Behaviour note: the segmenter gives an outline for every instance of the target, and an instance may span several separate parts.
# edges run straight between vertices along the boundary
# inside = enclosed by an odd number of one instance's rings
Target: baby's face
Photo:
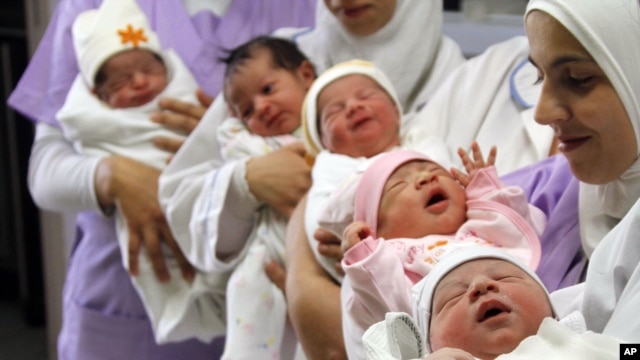
[[[400,116],[397,108],[391,97],[370,77],[362,75],[350,75],[338,79],[326,86],[319,94],[317,104],[320,122],[321,141],[328,150],[335,153],[356,157],[371,157],[389,149],[399,144],[399,136]]]
[[[324,0],[326,7],[338,20],[347,31],[355,35],[364,36],[370,35],[376,32],[387,24],[391,19],[395,11],[397,0],[366,0],[362,1],[346,0]]]
[[[233,116],[240,118],[252,133],[261,136],[272,136],[289,134],[301,125],[301,110],[305,95],[314,79],[313,69],[307,62],[294,72],[273,65],[271,55],[267,50],[257,51],[253,58],[245,60],[227,80],[225,84],[225,95]]]
[[[151,101],[163,91],[168,84],[166,66],[150,51],[139,49],[133,49],[115,55],[108,59],[100,69],[104,79],[100,84],[96,84],[95,92],[99,98],[115,108],[124,108],[141,106]]]
[[[466,194],[461,185],[452,177],[451,173],[436,163],[427,161],[410,161],[398,167],[388,179],[383,190],[378,215],[378,235],[385,238],[394,238],[398,237],[417,238],[433,234],[441,234],[446,235],[455,233],[466,220]]]
[[[448,347],[460,348],[479,358],[491,359],[501,354],[511,352],[526,337],[536,334],[543,319],[553,315],[547,295],[540,285],[524,271],[508,261],[496,259],[480,259],[464,263],[447,274],[437,285],[432,302],[430,330],[430,341],[432,350]]]

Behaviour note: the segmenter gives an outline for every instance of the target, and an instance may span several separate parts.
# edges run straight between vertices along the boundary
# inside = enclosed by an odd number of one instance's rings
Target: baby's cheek
[[[434,351],[446,347],[460,347],[464,345],[466,340],[464,338],[463,333],[464,333],[461,322],[450,317],[437,316],[439,317],[432,317],[430,329],[429,333],[431,350]]]
[[[430,331],[430,346],[432,351],[435,351],[445,347],[446,342],[447,341],[443,340],[443,335],[442,331],[437,330],[435,330]]]

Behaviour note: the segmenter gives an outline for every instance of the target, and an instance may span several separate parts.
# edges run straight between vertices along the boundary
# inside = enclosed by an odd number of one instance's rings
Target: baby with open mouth
[[[547,290],[538,276],[526,263],[499,248],[491,247],[467,247],[449,253],[434,266],[431,272],[412,288],[412,313],[398,312],[388,312],[383,320],[371,326],[362,337],[367,359],[413,359],[432,360],[449,359],[466,360],[487,359],[506,360],[541,359],[611,359],[618,358],[621,340],[607,335],[587,331],[584,315],[576,311],[559,318]]]
[[[538,236],[544,226],[545,218],[541,211],[528,203],[522,189],[515,187],[506,187],[499,181],[494,165],[495,147],[486,160],[475,142],[472,146],[473,158],[461,149],[459,153],[467,173],[454,169],[450,171],[424,154],[408,150],[394,150],[380,155],[374,159],[351,188],[347,187],[329,202],[325,214],[340,213],[331,207],[348,206],[345,199],[353,199],[353,222],[346,226],[342,238],[344,279],[341,298],[345,312],[343,319],[345,329],[355,329],[352,336],[361,336],[368,327],[384,318],[386,312],[411,312],[411,287],[430,273],[440,260],[450,253],[466,247],[478,248],[485,247],[498,248],[516,257],[535,270],[540,260],[540,245]],[[476,314],[480,323],[490,324],[499,318],[507,316],[512,309],[507,304],[494,299],[482,305],[482,313]],[[323,215],[321,225],[338,229],[338,218],[333,224],[330,218]]]
[[[453,253],[435,267],[433,272],[422,282],[416,285],[415,294],[417,316],[414,317],[425,334],[425,346],[428,352],[452,357],[464,355],[482,359],[491,359],[514,350],[523,339],[536,334],[544,319],[554,315],[548,294],[540,280],[530,268],[499,249],[488,248],[483,250],[473,249]]]

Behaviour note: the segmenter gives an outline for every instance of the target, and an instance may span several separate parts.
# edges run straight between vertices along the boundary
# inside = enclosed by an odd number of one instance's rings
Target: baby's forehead
[[[497,274],[503,275],[506,274],[524,274],[528,279],[532,277],[521,268],[510,261],[504,259],[494,258],[477,258],[460,264],[443,276],[439,282],[436,289],[450,282],[460,282],[473,276],[479,274],[484,274],[488,276],[493,276]]]
[[[332,81],[323,88],[318,94],[318,100],[322,97],[331,96],[333,92],[332,89],[336,89],[337,87],[346,88],[355,91],[366,89],[373,89],[383,91],[390,99],[391,97],[383,87],[381,84],[371,77],[363,74],[353,73],[355,74],[348,74],[340,77]]]
[[[443,170],[448,173],[447,169],[442,166],[436,162],[432,160],[426,159],[414,159],[398,165],[392,173],[390,177],[400,177],[405,176],[415,171],[426,170]]]
[[[353,73],[351,74],[347,74],[333,81],[332,83],[345,82],[355,83],[356,82],[362,83],[366,83],[377,87],[382,89],[382,88],[378,82],[376,81],[371,77],[367,75],[358,73]]]

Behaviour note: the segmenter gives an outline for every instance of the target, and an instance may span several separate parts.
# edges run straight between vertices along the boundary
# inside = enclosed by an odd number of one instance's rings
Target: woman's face
[[[538,123],[552,126],[559,144],[558,150],[565,155],[575,176],[583,182],[594,184],[604,184],[621,176],[634,163],[638,152],[635,133],[628,115],[616,91],[604,72],[578,40],[555,19],[543,12],[533,11],[526,17],[526,25],[530,46],[531,60],[538,69],[540,81],[542,81],[542,93],[535,112],[535,118]]]
[[[324,0],[326,7],[351,34],[362,36],[371,35],[386,25],[391,19],[395,11],[397,0]]]

